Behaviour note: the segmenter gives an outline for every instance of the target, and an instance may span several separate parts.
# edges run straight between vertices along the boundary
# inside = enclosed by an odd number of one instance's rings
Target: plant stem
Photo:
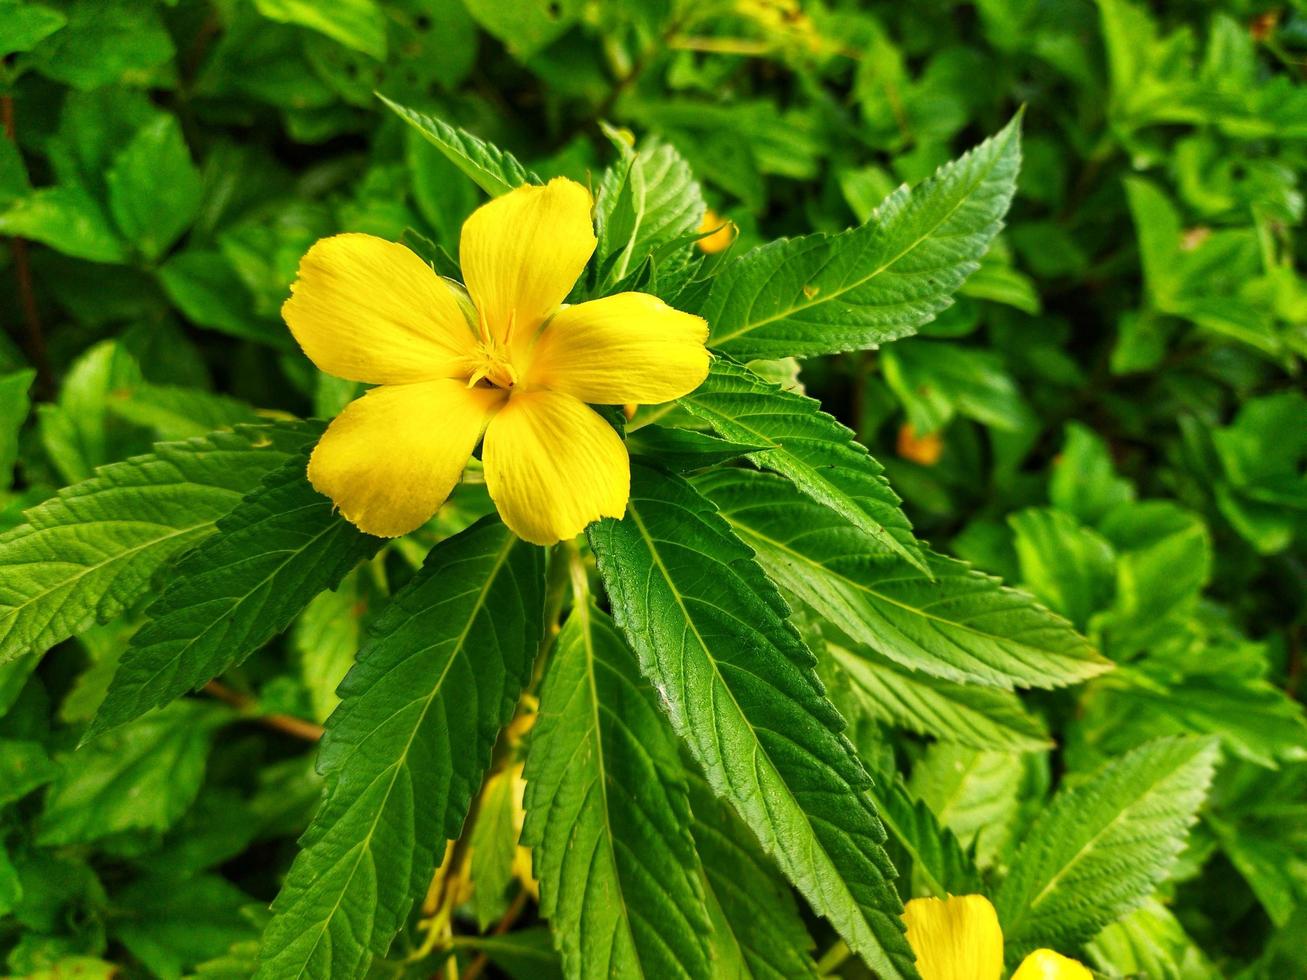
[[[219,700],[232,706],[242,714],[270,728],[307,741],[319,741],[324,733],[323,727],[315,723],[288,715],[279,713],[262,713],[257,700],[250,696],[236,691],[216,680],[211,680],[202,688],[206,693]]]

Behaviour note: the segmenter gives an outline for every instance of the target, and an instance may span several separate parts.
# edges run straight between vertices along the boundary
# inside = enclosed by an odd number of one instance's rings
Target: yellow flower
[[[706,236],[697,240],[696,244],[705,254],[715,254],[722,251],[732,244],[737,234],[737,229],[733,222],[723,218],[710,208],[705,213],[697,230]]]
[[[479,441],[487,487],[505,523],[520,537],[541,545],[572,537],[601,516],[622,517],[629,495],[629,458],[620,436],[588,405],[667,402],[697,388],[707,374],[706,323],[643,293],[622,293],[572,306],[561,305],[596,247],[589,191],[571,180],[555,179],[546,186],[522,186],[478,208],[461,228],[460,255],[465,288],[442,278],[407,247],[365,234],[344,234],[318,241],[304,257],[282,315],[305,353],[324,373],[377,386],[346,407],[332,423],[311,455],[307,477],[360,530],[380,536],[400,536],[424,524],[447,499]]]
[[[983,895],[965,895],[944,898],[921,898],[908,901],[903,917],[907,927],[907,939],[917,958],[916,966],[923,980],[1000,980],[1003,966],[1003,936],[994,907]],[[1038,949],[1025,958],[1009,980],[1092,980],[1091,972],[1078,962],[1047,949]]]

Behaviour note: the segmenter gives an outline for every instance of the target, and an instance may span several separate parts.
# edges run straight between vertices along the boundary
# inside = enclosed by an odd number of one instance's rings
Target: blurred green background
[[[1141,928],[1169,957],[1156,976],[1195,976],[1199,966],[1307,976],[1297,944],[1307,923],[1307,768],[1298,706],[1307,623],[1307,403],[1301,374],[1307,343],[1302,180],[1307,154],[1307,4],[1296,2],[1068,0],[882,3],[782,0],[68,0],[0,0],[0,236],[0,521],[0,531],[20,523],[21,511],[110,461],[271,411],[331,417],[356,391],[315,372],[277,315],[300,257],[316,238],[347,229],[398,239],[411,228],[451,251],[481,192],[374,97],[375,92],[439,116],[511,151],[538,173],[591,180],[613,156],[601,121],[671,143],[695,168],[714,213],[739,228],[732,255],[774,238],[860,224],[898,183],[918,181],[1026,108],[1023,176],[1005,233],[955,304],[914,338],[886,349],[770,368],[822,400],[882,461],[922,537],[1034,593],[1098,641],[1126,676],[1091,684],[1057,725],[1063,757],[1005,770],[1003,785],[958,790],[1007,794],[1011,819],[939,812],[980,854],[997,853],[1023,795],[1068,761],[1080,769],[1162,731],[1217,732],[1230,758],[1180,874],[1175,914],[1203,954],[1160,926]],[[95,828],[50,828],[39,796],[8,805],[0,776],[0,837],[17,857],[0,872],[0,954],[20,977],[74,956],[109,958],[145,975],[179,975],[204,963],[235,977],[317,796],[309,745],[253,726],[209,737],[145,740],[130,761],[138,773],[169,769],[158,812],[144,823],[128,801],[108,801]],[[0,666],[0,736],[68,750],[97,705],[130,628],[96,627],[46,660]],[[356,581],[344,597],[321,597],[274,652],[243,668],[239,686],[264,709],[322,720],[367,614]],[[924,758],[913,787],[940,812],[949,791],[931,771],[992,761]],[[157,875],[181,868],[189,883],[161,908]],[[122,779],[125,760],[81,762]],[[8,873],[24,884],[22,900],[5,903]]]

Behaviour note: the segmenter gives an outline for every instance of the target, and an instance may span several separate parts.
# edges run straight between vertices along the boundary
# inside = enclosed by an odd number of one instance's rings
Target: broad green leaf
[[[1019,431],[1033,427],[1034,417],[1011,376],[1005,371],[1002,359],[992,352],[951,343],[920,339],[908,344],[896,345],[882,353],[882,366],[886,381],[905,407],[909,421],[918,434],[932,433],[942,428],[957,414],[974,420],[986,426],[1007,431]]]
[[[70,184],[38,189],[10,203],[0,214],[0,233],[40,242],[66,255],[101,263],[124,263],[128,256],[125,244],[111,225],[101,205],[82,188]]]
[[[88,92],[131,75],[139,82],[164,68],[175,52],[171,38],[154,5],[124,0],[74,0],[65,6],[66,25],[31,51],[29,58],[38,71],[48,77]]]
[[[1076,786],[1062,789],[1031,826],[996,899],[1009,961],[1038,945],[1081,942],[1137,906],[1166,878],[1205,799],[1219,753],[1214,739],[1167,738],[1154,740],[1112,762]]]
[[[0,807],[18,800],[55,778],[59,772],[39,742],[4,739],[0,739]]]
[[[346,576],[336,589],[321,592],[307,605],[296,621],[291,634],[291,642],[299,657],[301,679],[308,691],[314,718],[324,722],[340,701],[335,691],[352,664],[361,641],[372,594],[365,586],[361,572],[357,570]]]
[[[972,747],[1028,751],[1052,746],[1042,722],[1026,712],[1015,693],[990,687],[959,684],[910,671],[867,648],[852,650],[827,641],[829,655],[848,678],[862,704],[864,713],[886,724]]]
[[[1065,686],[1099,674],[1111,667],[1069,624],[1028,597],[956,560],[933,554],[927,556],[934,578],[929,579],[894,556],[877,551],[876,544],[828,510],[809,502],[776,477],[740,470],[719,470],[706,475],[697,482],[775,581],[851,639],[902,666],[948,681],[999,688]]]
[[[680,400],[680,404],[711,427],[724,440],[768,447],[748,457],[756,465],[783,474],[803,493],[916,565],[925,568],[911,525],[901,511],[898,498],[882,475],[883,468],[854,438],[853,432],[820,409],[821,403],[763,380],[745,367],[718,358],[712,366],[707,380],[692,394]]]
[[[218,519],[234,509],[261,478],[317,434],[317,429],[303,423],[250,428],[182,442],[158,444],[153,454],[102,467],[95,477],[64,490],[26,513],[28,523],[0,536],[0,569],[21,568],[21,573],[0,576],[0,662],[43,650],[97,622],[105,622],[131,606],[147,591],[156,572],[174,557],[213,532]]]
[[[60,760],[61,773],[49,789],[39,822],[37,839],[43,846],[91,842],[125,830],[166,830],[195,800],[204,778],[207,758],[214,731],[231,718],[230,710],[217,703],[185,699],[152,714]]]
[[[1189,936],[1171,911],[1155,898],[1151,898],[1127,916],[1107,926],[1085,946],[1089,961],[1098,969],[1112,976],[1138,976],[1156,980],[1218,980],[1222,975]]]
[[[42,4],[6,1],[0,4],[0,57],[29,50],[65,25],[66,17],[58,11]]]
[[[897,775],[881,774],[871,792],[890,835],[891,843],[904,851],[910,861],[912,879],[920,881],[928,893],[936,897],[974,893],[980,889],[980,876],[974,864],[952,832],[941,824],[927,804],[913,796]]]
[[[813,945],[789,886],[736,813],[718,797],[699,771],[687,772],[693,818],[690,826],[702,865],[704,890],[712,926],[710,934],[714,976],[744,980],[767,978],[786,980],[817,976],[811,954]]]
[[[730,802],[784,872],[820,914],[827,917],[850,946],[886,979],[914,976],[913,958],[902,933],[901,906],[891,883],[894,872],[882,848],[885,833],[865,794],[870,779],[841,731],[844,723],[822,692],[813,668],[816,662],[788,621],[783,600],[711,505],[682,480],[636,462],[626,518],[595,523],[588,532],[617,620],[677,730],[717,793]]]
[[[185,317],[197,325],[239,338],[251,340],[276,348],[291,350],[295,343],[284,325],[258,316],[254,310],[254,300],[247,287],[224,256],[216,250],[190,248],[169,258],[157,271],[160,283],[170,299]]]
[[[909,785],[912,794],[923,802],[938,821],[956,837],[982,868],[995,864],[1011,842],[1022,794],[1023,758],[1013,753],[976,749],[954,743],[936,743],[914,763]]]
[[[188,228],[198,214],[203,189],[199,172],[194,165],[177,120],[171,115],[163,115],[141,128],[124,150],[118,154],[107,174],[110,210],[123,235],[135,245],[146,259],[152,261],[164,254]]]
[[[1054,507],[1068,513],[1083,524],[1096,525],[1114,506],[1132,501],[1135,496],[1134,484],[1117,475],[1107,443],[1089,428],[1073,422],[1066,426],[1066,434],[1061,453],[1053,460],[1049,476],[1049,498]]]
[[[952,295],[974,270],[998,231],[1013,195],[1020,162],[1019,116],[1004,129],[914,189],[901,187],[888,197],[864,225],[835,235],[821,233],[764,245],[734,261],[719,275],[701,311],[712,327],[709,345],[741,358],[803,356],[874,347],[913,333],[950,304]]]
[[[610,285],[620,281],[649,254],[697,229],[705,210],[702,194],[688,165],[670,145],[655,142],[633,149],[611,130],[609,135],[622,151],[620,159],[606,172],[600,184],[595,207],[598,240],[596,251],[602,284]]]
[[[29,369],[0,375],[0,493],[9,489],[12,482],[14,466],[18,456],[18,434],[28,415],[29,405],[29,390],[36,375],[34,370]]]
[[[106,404],[108,412],[150,430],[156,438],[170,441],[191,438],[240,424],[257,424],[264,421],[252,407],[234,398],[197,389],[173,385],[158,385],[142,382],[111,392]]]
[[[491,196],[498,196],[524,184],[540,184],[542,179],[526,169],[510,154],[464,131],[433,117],[394,102],[379,94],[381,101],[437,148],[464,174]]]
[[[321,33],[346,46],[380,60],[385,60],[387,48],[386,30],[387,24],[386,16],[376,0],[334,0],[327,4],[304,0],[255,0],[255,8],[264,16],[275,21],[299,25]]]
[[[678,743],[658,711],[653,691],[640,675],[634,657],[608,617],[582,597],[571,613],[552,652],[527,760],[527,817],[522,841],[532,848],[534,872],[541,886],[541,911],[549,920],[568,976],[696,977],[708,974],[707,921],[698,860],[689,830],[690,810]]]
[[[225,952],[235,943],[254,939],[258,934],[244,910],[253,900],[221,875],[213,874],[180,876],[175,874],[141,877],[112,896],[115,915],[110,927],[113,936],[158,977],[180,977],[191,967]]]
[[[519,765],[501,768],[486,778],[477,802],[476,817],[471,830],[468,848],[469,875],[473,884],[472,902],[478,927],[483,933],[501,918],[509,906],[510,898],[509,889],[514,879],[514,865],[519,842],[519,830],[515,822],[515,815],[521,812],[521,801],[516,797],[522,783]]]
[[[582,0],[517,0],[509,5],[496,0],[464,0],[464,4],[475,20],[490,34],[502,41],[516,58],[524,61],[539,52],[566,31],[576,19],[583,6]]]
[[[736,443],[692,429],[684,429],[649,423],[627,433],[626,444],[630,455],[642,455],[660,462],[664,466],[679,472],[688,472],[705,468],[755,452],[764,451],[766,447],[755,444]]]
[[[146,610],[147,622],[133,637],[86,738],[94,738],[184,694],[238,664],[283,629],[322,590],[335,587],[356,564],[373,556],[384,541],[363,533],[337,514],[334,502],[314,489],[305,475],[307,456],[297,454],[267,476],[232,512],[218,521],[217,531],[173,568],[167,588]]]
[[[328,722],[317,767],[327,778],[326,794],[273,908],[275,916],[264,934],[257,977],[266,980],[288,977],[327,978],[362,975],[373,957],[383,955],[430,881],[444,839],[456,837],[481,782],[498,731],[507,721],[529,676],[541,632],[544,568],[542,550],[521,542],[492,517],[435,546],[418,575],[393,598],[370,631],[370,637],[340,689],[341,703]]]
[[[1043,508],[1029,508],[1008,516],[1008,522],[1014,532],[1014,544],[1020,565],[1023,583],[1036,597],[1083,629],[1093,614],[1107,605],[1112,594],[1115,557],[1111,545],[1097,531],[1080,526],[1075,519],[1062,512]]]
[[[99,466],[122,459],[141,449],[139,433],[131,431],[129,426],[115,425],[109,417],[109,404],[119,393],[142,381],[140,364],[119,341],[106,340],[91,346],[78,357],[63,376],[57,401],[38,405],[39,434],[46,454],[62,478],[70,483],[90,478]]]

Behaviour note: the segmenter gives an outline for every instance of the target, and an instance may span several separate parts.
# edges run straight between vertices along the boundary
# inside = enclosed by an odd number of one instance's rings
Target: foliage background
[[[1037,734],[967,735],[960,715],[937,742],[887,733],[915,725],[869,711],[858,745],[881,772],[897,770],[988,869],[1001,869],[1049,789],[1160,733],[1213,733],[1224,751],[1210,800],[1164,893],[1089,944],[1088,959],[1110,975],[1307,975],[1307,778],[1300,694],[1307,599],[1307,406],[1300,367],[1307,352],[1307,293],[1298,264],[1307,142],[1307,10],[1300,3],[1041,0],[879,3],[340,0],[326,6],[294,0],[0,0],[4,140],[0,142],[0,233],[13,237],[0,259],[0,530],[19,525],[22,511],[108,462],[270,412],[330,417],[355,390],[318,374],[299,353],[277,315],[300,256],[317,237],[347,229],[398,239],[411,227],[449,250],[480,192],[373,97],[373,91],[435,113],[512,151],[541,175],[593,176],[613,155],[600,121],[671,142],[701,177],[710,207],[739,226],[738,252],[773,238],[858,224],[897,183],[918,181],[1026,106],[1023,172],[1007,230],[955,305],[914,339],[881,350],[805,362],[798,380],[884,461],[921,536],[1029,591],[1087,632],[1120,669],[1073,691],[1025,697]],[[364,628],[403,569],[364,567],[214,690],[127,732],[114,749],[71,755],[138,618],[90,629],[49,654],[0,665],[0,954],[19,977],[75,961],[91,976],[113,962],[133,976],[240,975],[318,796],[311,745]],[[528,910],[496,969],[523,969],[512,955],[542,950]],[[503,912],[497,895],[476,912],[486,927]]]

